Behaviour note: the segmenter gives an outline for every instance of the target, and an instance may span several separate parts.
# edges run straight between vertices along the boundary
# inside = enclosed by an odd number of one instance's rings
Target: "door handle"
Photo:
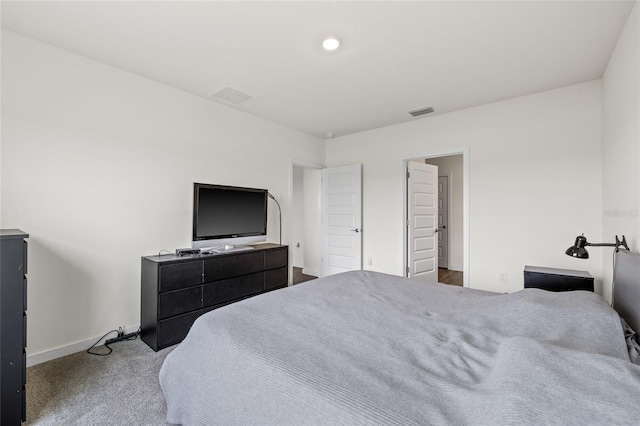
[[[349,230],[357,233],[361,232],[360,231],[360,229],[357,228]]]

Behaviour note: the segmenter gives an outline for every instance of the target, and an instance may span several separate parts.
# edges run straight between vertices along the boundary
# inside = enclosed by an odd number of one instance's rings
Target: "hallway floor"
[[[310,275],[306,275],[302,273],[302,268],[294,267],[293,268],[293,278],[292,283],[293,285],[312,280],[318,278]]]
[[[458,286],[463,286],[463,272],[459,271],[450,270],[443,268],[438,268],[438,282],[440,283]]]

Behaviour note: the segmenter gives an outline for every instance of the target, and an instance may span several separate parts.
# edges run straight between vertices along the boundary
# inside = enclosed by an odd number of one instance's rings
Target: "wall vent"
[[[435,111],[433,107],[429,106],[410,111],[408,113],[414,117],[420,116],[425,114],[432,113]]]
[[[240,105],[254,98],[252,96],[231,87],[226,86],[210,94],[210,96],[217,100],[218,100],[235,105]]]

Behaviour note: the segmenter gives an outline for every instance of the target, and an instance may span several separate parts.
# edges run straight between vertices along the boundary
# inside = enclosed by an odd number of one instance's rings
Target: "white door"
[[[437,241],[436,237],[437,231],[437,200],[438,166],[410,161],[407,165],[407,176],[408,180],[407,191],[407,208],[408,246],[407,251],[408,255],[407,272],[408,277],[436,284],[438,278],[437,274],[438,268]]]
[[[347,271],[362,269],[362,169],[361,164],[322,169],[322,254],[321,277]]]
[[[438,179],[438,267],[443,268],[448,268],[448,230],[449,232],[448,223],[448,208],[449,204],[448,199],[448,176],[439,176]]]

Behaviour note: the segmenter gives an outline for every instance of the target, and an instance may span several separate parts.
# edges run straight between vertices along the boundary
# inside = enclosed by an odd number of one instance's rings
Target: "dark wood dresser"
[[[532,266],[525,266],[524,273],[524,288],[537,288],[552,291],[572,291],[577,290],[594,291],[594,278],[586,271],[560,269],[556,268],[551,268]]]
[[[27,322],[26,318],[27,302],[27,239],[29,235],[18,229],[1,229],[0,234],[0,386],[1,390],[0,407],[0,424],[4,426],[19,425],[26,420],[26,342]]]
[[[253,246],[253,250],[207,255],[184,256],[168,255],[143,257],[141,271],[141,339],[155,351],[178,343],[184,339],[194,321],[201,315],[216,308],[262,293],[288,286],[288,247],[274,244],[261,244]]]

